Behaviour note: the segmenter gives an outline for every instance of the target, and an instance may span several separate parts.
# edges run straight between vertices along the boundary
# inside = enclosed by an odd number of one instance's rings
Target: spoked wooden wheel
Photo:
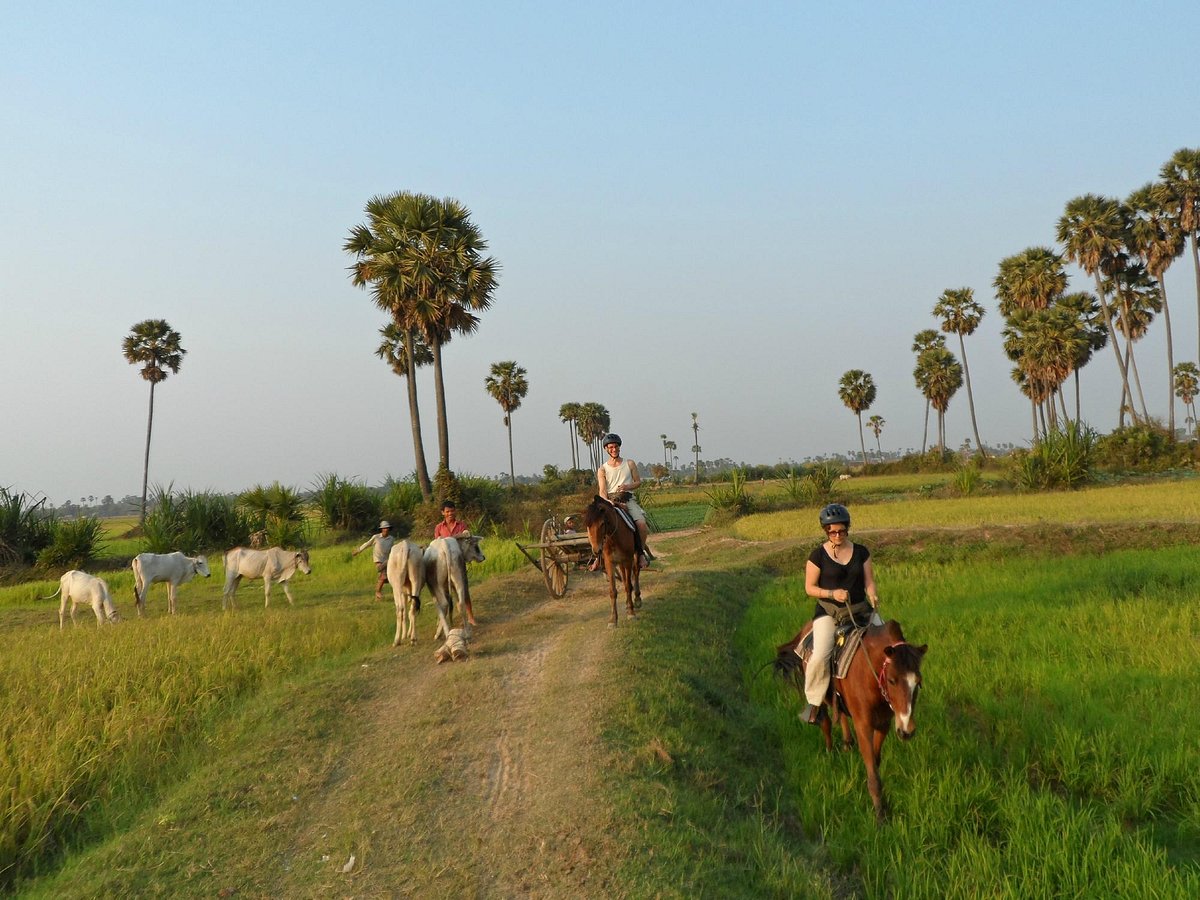
[[[548,590],[552,597],[559,598],[565,596],[568,580],[568,565],[565,553],[562,549],[555,547],[544,547],[541,551],[540,561],[544,579]],[[545,544],[552,544],[556,537],[552,522],[548,520],[543,526],[540,543]]]

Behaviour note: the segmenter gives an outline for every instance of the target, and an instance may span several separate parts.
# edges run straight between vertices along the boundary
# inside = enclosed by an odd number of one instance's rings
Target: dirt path
[[[549,600],[537,573],[530,571],[491,580],[471,590],[479,621],[469,661],[435,665],[431,610],[422,610],[419,644],[386,652],[365,676],[376,680],[372,699],[352,711],[353,746],[328,761],[323,790],[303,801],[287,857],[296,860],[328,859],[316,872],[298,865],[271,889],[313,896],[619,896],[614,874],[621,857],[609,836],[611,816],[599,801],[606,763],[599,735],[606,700],[616,688],[613,663],[626,623],[609,630],[607,588],[602,577],[573,572],[567,597]],[[351,852],[356,858],[348,873],[341,872]]]

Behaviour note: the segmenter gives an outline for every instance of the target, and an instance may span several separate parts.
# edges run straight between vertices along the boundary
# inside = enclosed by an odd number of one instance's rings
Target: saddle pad
[[[832,658],[832,664],[834,677],[839,678],[847,677],[851,663],[858,648],[861,643],[862,637],[866,629],[852,627],[848,629],[838,631],[835,642]],[[811,632],[802,641],[800,647],[800,656],[806,665],[811,658],[813,646],[813,636]],[[844,640],[838,640],[844,636]]]

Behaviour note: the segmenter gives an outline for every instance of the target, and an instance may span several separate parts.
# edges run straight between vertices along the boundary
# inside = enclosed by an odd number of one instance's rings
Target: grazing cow
[[[425,584],[425,573],[422,548],[410,540],[397,540],[391,548],[386,566],[387,580],[391,584],[395,602],[397,626],[393,646],[398,646],[406,636],[410,643],[415,643],[415,616],[419,609],[419,596]]]
[[[76,607],[82,604],[91,605],[96,616],[99,627],[106,622],[117,623],[121,619],[111,600],[106,581],[78,570],[70,570],[61,576],[59,589],[53,594],[42,599],[51,599],[61,593],[61,600],[59,614],[60,630],[64,629],[67,606],[70,601],[70,613],[73,624],[77,626]]]
[[[475,622],[471,605],[466,568],[466,562],[483,562],[485,557],[479,546],[480,538],[464,533],[451,538],[434,539],[424,552],[425,580],[437,603],[439,623],[434,638],[447,637],[453,622],[453,602],[457,602],[460,614],[464,620],[463,630],[465,638],[469,639]]]
[[[140,618],[145,610],[145,601],[148,588],[155,582],[167,582],[168,609],[170,614],[176,613],[176,590],[178,586],[191,580],[196,575],[210,578],[211,572],[204,556],[188,557],[180,551],[167,554],[141,553],[130,562],[134,575],[134,585],[137,613]]]
[[[265,606],[269,607],[271,587],[273,583],[281,583],[290,605],[294,605],[294,599],[290,592],[288,581],[298,568],[305,574],[311,574],[307,550],[289,551],[278,547],[262,550],[237,547],[226,552],[224,561],[225,567],[225,582],[222,607],[235,608],[234,595],[242,577],[253,580],[261,577],[264,581]]]

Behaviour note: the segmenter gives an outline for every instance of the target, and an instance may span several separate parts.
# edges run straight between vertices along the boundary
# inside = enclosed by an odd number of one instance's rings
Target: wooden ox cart
[[[590,542],[580,516],[567,516],[561,521],[553,515],[543,523],[539,543],[528,545],[515,542],[519,550],[542,574],[548,591],[552,597],[559,598],[565,595],[571,568],[585,569],[593,558]]]

